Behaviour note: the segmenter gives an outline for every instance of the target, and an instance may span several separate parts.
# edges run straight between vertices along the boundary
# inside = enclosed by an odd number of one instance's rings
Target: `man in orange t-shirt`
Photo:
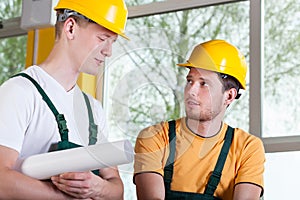
[[[236,47],[223,40],[213,40],[199,44],[195,47],[188,61],[177,65],[190,68],[187,78],[187,82],[184,93],[186,116],[180,119],[151,126],[141,131],[137,139],[135,148],[134,181],[136,185],[138,199],[235,199],[259,199],[263,192],[263,177],[265,157],[263,145],[260,139],[238,128],[232,128],[223,121],[226,108],[236,99],[240,96],[239,89],[245,89],[246,83],[245,79],[247,70],[245,58]]]

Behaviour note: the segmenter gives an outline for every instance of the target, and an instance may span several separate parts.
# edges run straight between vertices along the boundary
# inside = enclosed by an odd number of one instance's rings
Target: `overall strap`
[[[170,191],[170,185],[172,181],[173,172],[175,156],[176,148],[176,121],[174,120],[172,120],[168,122],[169,126],[169,146],[170,151],[169,156],[166,163],[164,170],[164,177],[165,187],[166,191],[168,188]]]
[[[90,103],[88,96],[83,92],[82,91],[85,100],[88,111],[89,123],[89,145],[95,144],[97,141],[98,126],[94,123],[94,119],[93,114]]]
[[[68,133],[69,131],[66,124],[67,123],[65,119],[63,114],[59,114],[59,113],[48,96],[45,92],[40,86],[32,77],[25,73],[19,73],[11,77],[21,76],[26,78],[32,82],[37,89],[41,95],[43,99],[47,104],[50,109],[54,115],[56,119],[58,126],[61,139],[62,143],[64,141],[68,141]],[[84,97],[88,112],[89,120],[89,145],[95,144],[97,142],[97,138],[98,128],[94,121],[93,115],[91,107],[88,96],[83,92],[82,92]]]
[[[213,196],[218,184],[219,184],[222,173],[223,168],[231,145],[233,136],[234,130],[232,127],[228,126],[225,137],[225,140],[218,158],[215,168],[210,177],[204,193],[204,195],[211,196]]]
[[[53,113],[56,119],[58,125],[59,131],[61,138],[62,141],[68,141],[68,133],[69,131],[66,124],[66,121],[63,114],[59,114],[59,113],[49,98],[45,92],[40,86],[32,77],[25,73],[19,73],[11,77],[21,76],[26,78],[32,82],[37,89],[41,95],[43,99],[47,104],[50,109]]]

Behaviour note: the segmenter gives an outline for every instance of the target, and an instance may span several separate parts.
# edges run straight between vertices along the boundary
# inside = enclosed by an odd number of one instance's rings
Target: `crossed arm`
[[[30,200],[39,199],[90,199],[123,199],[123,184],[121,180],[117,169],[113,168],[109,168],[101,169],[101,177],[97,176],[90,172],[74,173],[66,173],[51,178],[51,181],[40,181],[24,175],[12,169],[18,157],[18,152],[12,149],[0,145],[0,175],[1,179],[0,186],[0,199],[32,199]]]
[[[118,173],[117,169],[110,168],[101,169],[101,177],[95,175],[91,172],[73,173],[72,172],[59,175],[51,178],[54,185],[60,190],[73,197],[80,199],[88,199],[90,198],[95,200],[108,199],[114,199],[118,200],[123,198],[123,185]]]

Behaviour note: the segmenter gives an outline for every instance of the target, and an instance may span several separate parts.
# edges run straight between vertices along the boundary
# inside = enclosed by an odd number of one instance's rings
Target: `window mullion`
[[[263,47],[263,39],[262,18],[263,20],[262,11],[262,7],[261,0],[251,0],[250,3],[250,65],[249,69],[250,73],[250,88],[249,86],[250,91],[249,102],[250,102],[249,109],[249,129],[250,133],[259,137],[262,137],[262,131],[263,117],[262,112],[263,90],[263,77],[262,79],[263,69],[262,65],[263,61],[263,53],[262,55]]]

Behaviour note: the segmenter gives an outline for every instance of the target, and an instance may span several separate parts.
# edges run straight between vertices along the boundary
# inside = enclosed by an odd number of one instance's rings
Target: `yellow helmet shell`
[[[243,90],[246,88],[246,80],[247,66],[245,58],[241,52],[234,46],[223,40],[211,40],[206,42],[205,42],[198,45],[194,48],[189,58],[186,63],[181,63],[177,64],[178,66],[199,68],[211,71],[213,71],[225,74],[232,76],[238,80]]]
[[[125,28],[127,20],[128,11],[124,1],[122,0],[60,0],[57,5],[54,9],[69,9],[77,12],[81,14],[95,22],[100,25],[118,34],[127,39],[129,38],[125,34]]]

